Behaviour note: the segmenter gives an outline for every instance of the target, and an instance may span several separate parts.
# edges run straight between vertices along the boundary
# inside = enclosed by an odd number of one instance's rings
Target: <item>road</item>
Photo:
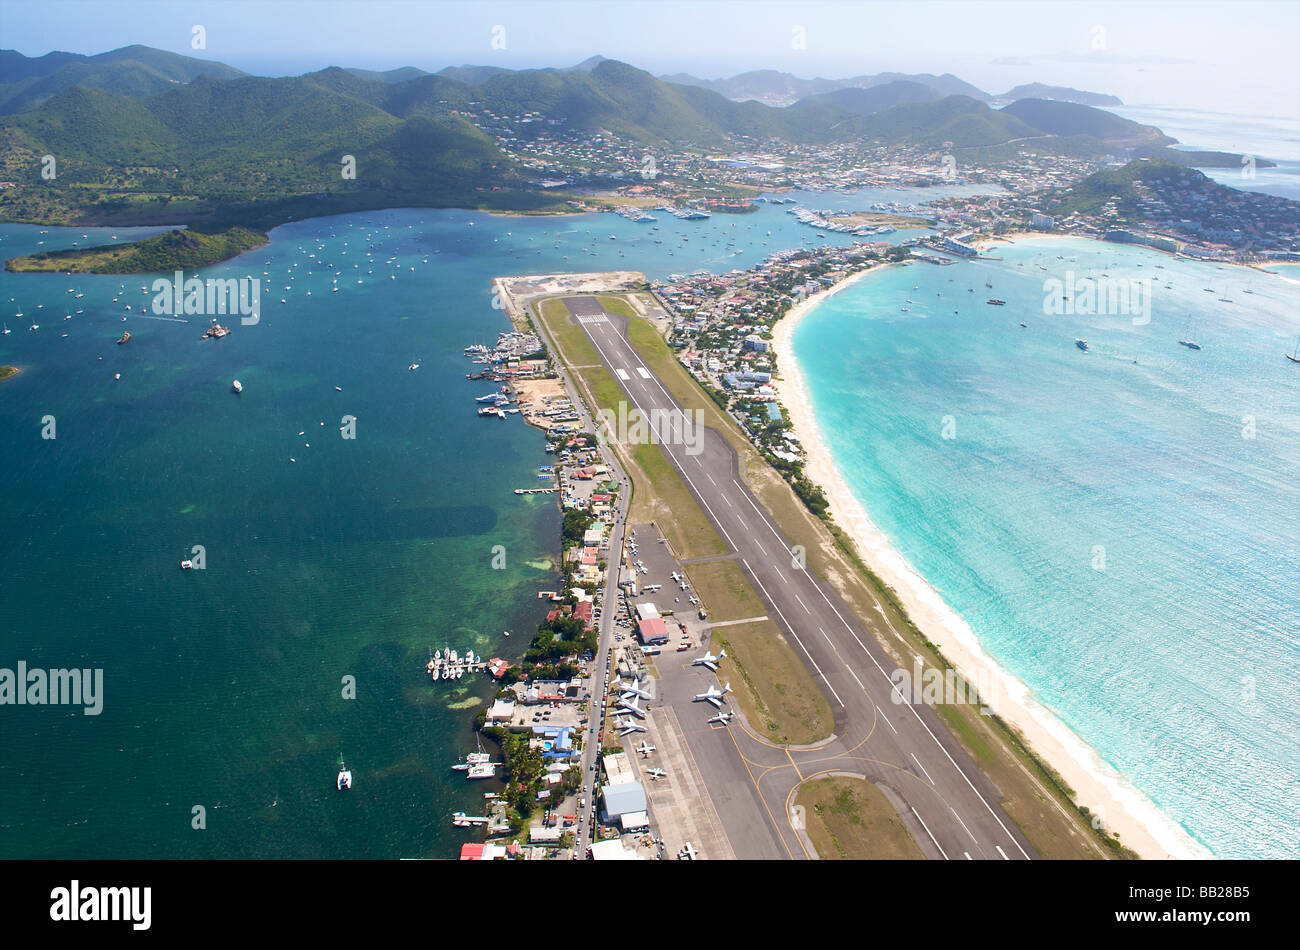
[[[562,298],[634,408],[646,419],[665,452],[777,622],[820,683],[834,712],[834,737],[814,749],[788,750],[736,728],[687,729],[688,739],[701,744],[696,757],[712,792],[718,797],[708,760],[731,747],[732,775],[742,774],[733,764],[741,760],[779,847],[762,849],[764,856],[801,857],[807,853],[787,809],[793,789],[811,774],[846,770],[867,776],[885,791],[923,851],[932,858],[1009,860],[1036,857],[1031,846],[998,804],[1001,796],[930,708],[900,694],[889,677],[896,667],[880,645],[828,584],[803,567],[790,544],[739,477],[736,453],[718,431],[706,429],[703,437],[680,438],[685,419],[680,407],[627,340],[627,319],[604,311],[596,297],[574,296]],[[736,835],[754,836],[752,802],[734,809],[718,806],[737,856],[752,852]]]

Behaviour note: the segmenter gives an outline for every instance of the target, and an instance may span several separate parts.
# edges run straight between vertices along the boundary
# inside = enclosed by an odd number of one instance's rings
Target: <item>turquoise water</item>
[[[1300,494],[1300,367],[1285,360],[1300,333],[1298,284],[1246,270],[1177,260],[1150,250],[1060,238],[992,251],[1003,259],[939,267],[917,264],[878,271],[822,303],[798,325],[792,341],[818,420],[836,463],[875,523],[978,635],[983,648],[1188,832],[1220,857],[1300,857]],[[1043,280],[1088,275],[1153,279],[1151,322],[1135,326],[1130,316],[1045,316]],[[1204,347],[1197,353],[1177,344],[1190,332]],[[943,439],[944,420],[950,416],[956,437]],[[1077,336],[1091,343],[1086,354],[1074,346]]]
[[[14,332],[0,338],[0,361],[25,371],[0,385],[0,570],[0,666],[105,668],[105,708],[98,718],[55,707],[0,707],[0,857],[446,857],[471,836],[449,828],[450,812],[481,807],[480,792],[446,767],[473,743],[470,721],[491,687],[481,681],[433,689],[421,673],[430,646],[515,656],[539,618],[536,590],[551,587],[560,520],[553,499],[513,496],[547,460],[539,431],[475,416],[464,346],[493,340],[508,324],[491,305],[490,278],[500,274],[637,268],[651,276],[750,267],[777,249],[853,240],[806,229],[777,207],[686,223],[661,214],[655,229],[608,215],[526,220],[460,211],[402,210],[301,222],[276,229],[270,245],[199,276],[263,278],[262,320],[220,341],[199,342],[200,325],[140,319],[144,278],[0,274],[0,314]],[[1236,307],[1222,325],[1202,324],[1200,355],[1149,338],[1171,318],[1159,312],[1146,329],[1089,328],[1096,349],[1079,362],[1063,322],[1051,338],[953,338],[979,324],[934,315],[902,346],[913,358],[831,365],[807,376],[851,381],[879,405],[871,418],[890,437],[861,441],[897,474],[862,496],[907,553],[942,588],[1001,589],[996,603],[1022,603],[1037,618],[1102,615],[1136,559],[1155,588],[1140,614],[1200,603],[1191,630],[1205,660],[1193,696],[1231,694],[1277,613],[1280,550],[1295,555],[1294,509],[1270,508],[1295,482],[1295,400],[1278,368],[1239,349],[1238,338],[1272,358],[1289,347],[1281,282],[1259,287],[1268,320]],[[1109,545],[1111,567],[1081,607],[1040,578],[1044,563],[1079,572],[1050,542],[1070,507],[1037,483],[1050,477],[1090,484],[1133,460],[1128,436],[1163,444],[1188,425],[1198,441],[1180,452],[1176,443],[1100,511],[1098,526],[1076,541]],[[1233,712],[1232,727],[1204,726],[1254,750],[1252,767],[1229,775],[1230,806],[1266,830],[1280,800],[1294,799],[1295,759],[1272,755],[1296,730],[1273,705],[1294,702],[1294,652],[1277,649],[1268,668],[1251,667],[1265,711]],[[975,463],[1017,489],[1039,530],[1020,536],[991,521],[992,542],[974,549],[946,522],[930,540],[909,512],[917,486],[943,484],[960,449],[974,444],[981,421],[1003,430]],[[1077,657],[1040,643],[1011,657],[992,651],[1043,692],[1085,737],[1150,789],[1150,771],[1182,755],[1185,736],[1151,713],[1090,731],[1089,692],[1070,710],[1055,695],[1076,682]],[[144,234],[0,225],[0,256]],[[988,272],[1014,315],[1016,259],[1007,262],[896,269],[906,288]],[[1076,414],[1149,403],[1168,391],[1171,404],[1150,416],[1155,433],[1091,430]],[[1183,544],[1170,550],[1123,532],[1150,505],[1173,512],[1185,497]],[[1257,414],[1259,438],[1221,462],[1204,447],[1243,412]],[[801,196],[814,208],[864,207],[875,201],[921,201],[951,190]],[[1058,442],[1021,443],[1013,419],[977,407],[1007,398],[1040,435],[1058,413]],[[1198,383],[1189,409],[1176,359],[1213,358],[1223,375]],[[1155,762],[1114,754],[1128,728],[1156,730]],[[917,434],[955,413],[960,438],[937,456]],[[991,369],[1025,347],[1043,359],[1031,381],[1019,363],[1009,382]],[[354,771],[355,792],[341,797],[332,787],[340,751]],[[193,544],[206,546],[206,571],[179,571]],[[971,595],[971,619],[983,635],[988,602]],[[338,437],[343,414],[357,416],[356,441]],[[192,806],[207,807],[207,830],[191,830]],[[41,418],[56,416],[57,440],[40,439]],[[490,569],[495,544],[507,548],[506,570]],[[345,675],[356,676],[357,699],[340,698]],[[999,546],[1035,553],[998,561]],[[850,340],[878,323],[857,318]],[[1077,455],[1107,462],[1095,473]],[[893,380],[873,397],[865,384]],[[959,347],[986,361],[986,374]],[[131,344],[112,344],[129,327]]]
[[[830,241],[775,207],[688,223],[661,214],[657,230],[609,215],[525,219],[456,211],[403,210],[307,221],[278,228],[267,247],[199,273],[202,277],[262,278],[261,320],[219,341],[198,340],[205,318],[177,324],[140,315],[151,278],[0,274],[0,314],[13,332],[0,338],[0,361],[24,371],[0,385],[0,571],[6,591],[0,617],[0,668],[104,668],[104,712],[95,718],[61,707],[0,707],[0,857],[445,857],[473,835],[449,828],[453,810],[480,811],[483,783],[467,783],[447,767],[473,745],[471,718],[492,690],[484,679],[431,688],[422,672],[430,647],[518,656],[544,610],[535,593],[553,586],[560,516],[553,499],[511,493],[536,484],[536,467],[548,461],[541,433],[518,422],[478,418],[463,347],[493,340],[509,323],[491,304],[490,279],[499,274],[638,268],[652,275],[749,267],[777,249]],[[0,256],[134,238],[149,230],[80,230],[0,225]],[[880,192],[826,197],[822,207],[935,197],[940,192]],[[340,752],[354,772],[354,792],[339,796],[333,785]],[[196,543],[206,548],[207,570],[182,572],[178,565]],[[356,440],[341,439],[342,416],[356,416]],[[190,829],[195,804],[207,809],[207,830]],[[506,570],[490,568],[495,545],[506,548]],[[344,676],[356,677],[356,699],[342,699]],[[55,418],[56,439],[40,438],[46,415]]]
[[[1274,162],[1274,167],[1200,169],[1204,174],[1222,185],[1248,191],[1254,191],[1300,200],[1300,116],[1268,114],[1231,114],[1210,110],[1155,105],[1118,107],[1109,110],[1135,121],[1156,126],[1179,141],[1177,148],[1218,150],[1237,153]]]

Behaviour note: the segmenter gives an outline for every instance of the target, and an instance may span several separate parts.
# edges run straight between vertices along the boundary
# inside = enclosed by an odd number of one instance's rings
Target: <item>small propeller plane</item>
[[[647,770],[647,774],[653,779],[658,779],[667,777],[667,772],[661,768],[652,768]]]
[[[735,717],[735,712],[725,712],[710,718],[707,722],[711,723],[727,724]]]
[[[636,751],[640,753],[643,758],[648,758],[648,754],[655,751],[656,747],[643,740],[640,746],[636,747]]]

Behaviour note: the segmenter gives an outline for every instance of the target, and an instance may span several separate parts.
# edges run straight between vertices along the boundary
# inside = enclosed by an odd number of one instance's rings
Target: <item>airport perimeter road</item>
[[[1000,795],[930,708],[901,695],[888,677],[896,667],[870,633],[828,584],[800,565],[789,540],[779,532],[766,510],[739,480],[736,454],[721,434],[710,428],[685,440],[680,435],[685,419],[680,407],[627,340],[627,318],[605,312],[595,296],[570,296],[562,298],[625,394],[630,406],[647,419],[661,446],[767,606],[771,618],[779,624],[822,687],[835,714],[836,737],[819,750],[787,750],[751,736],[750,745],[766,745],[765,757],[789,760],[790,768],[763,770],[755,783],[779,839],[793,841],[788,808],[790,793],[798,783],[822,771],[847,770],[865,774],[884,789],[927,856],[948,859],[1026,859],[1037,855],[999,805]],[[755,753],[741,750],[739,734],[734,748],[748,764]],[[739,855],[746,850],[728,825],[728,834]],[[800,848],[782,847],[790,856],[802,856]]]

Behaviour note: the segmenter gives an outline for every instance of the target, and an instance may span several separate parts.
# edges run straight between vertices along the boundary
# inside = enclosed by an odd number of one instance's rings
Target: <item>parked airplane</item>
[[[639,688],[635,680],[625,683],[620,678],[617,682],[617,689],[622,698],[632,695],[645,699],[650,699],[651,697],[649,693]]]
[[[720,709],[724,701],[724,695],[732,690],[728,682],[723,689],[719,690],[715,686],[710,686],[706,692],[701,694],[697,694],[693,697],[693,701],[706,701],[711,703]]]
[[[678,858],[688,860],[696,860],[699,851],[688,841],[678,853]]]
[[[645,733],[646,727],[638,723],[629,721],[619,723],[620,731],[620,738],[633,733]]]
[[[641,719],[645,718],[647,710],[641,708],[637,703],[635,699],[621,699],[617,708],[624,711],[631,713]]]
[[[656,779],[667,777],[667,772],[661,768],[652,768],[647,770],[647,773],[651,778]]]
[[[722,713],[709,719],[708,722],[711,723],[728,724],[735,715],[734,711],[733,712]]]
[[[717,662],[727,655],[724,647],[717,656],[713,655],[707,651],[704,656],[695,659],[692,665],[703,665],[715,672],[717,671]]]
[[[643,740],[640,746],[636,747],[636,751],[640,753],[643,758],[648,758],[648,753],[655,751],[656,747]]]

